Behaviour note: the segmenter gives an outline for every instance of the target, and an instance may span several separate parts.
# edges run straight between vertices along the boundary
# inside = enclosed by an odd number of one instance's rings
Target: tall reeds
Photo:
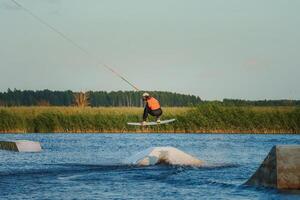
[[[20,107],[0,108],[0,132],[23,132],[27,133],[32,132],[41,133],[64,132],[68,133],[91,132],[97,133],[110,132],[158,132],[211,133],[300,133],[300,108],[294,107],[286,107],[282,108],[276,107],[265,107],[259,108],[251,106],[247,107],[224,106],[217,103],[206,103],[194,107],[176,108],[164,108],[164,112],[163,119],[177,118],[176,122],[171,124],[144,128],[128,126],[126,122],[132,122],[141,121],[142,108],[95,108],[87,107],[83,108],[73,107]],[[150,120],[155,120],[151,117]]]

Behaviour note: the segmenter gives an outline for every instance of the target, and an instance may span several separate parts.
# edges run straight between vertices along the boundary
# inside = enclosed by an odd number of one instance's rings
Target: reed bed
[[[207,103],[191,107],[169,107],[163,108],[164,112],[163,119],[176,118],[177,122],[170,124],[151,127],[137,127],[127,126],[127,122],[141,121],[143,108],[137,107],[86,107],[82,108],[74,107],[0,107],[0,132],[5,133],[111,133],[113,132],[118,133],[122,132],[129,133],[141,132],[184,133],[300,133],[300,111],[299,107],[256,107],[252,106],[242,107],[220,105],[216,103]],[[155,120],[151,117],[150,120]]]

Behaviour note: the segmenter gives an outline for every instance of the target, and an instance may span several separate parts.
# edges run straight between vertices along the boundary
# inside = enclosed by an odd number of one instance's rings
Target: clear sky
[[[37,0],[17,0],[41,18],[67,35],[102,61],[114,68],[143,90],[160,90],[199,95],[203,99],[239,98],[246,99],[300,99],[300,0],[156,0]],[[0,90],[4,92],[8,88],[27,89],[78,90],[132,90],[129,86],[104,68],[95,65],[95,61],[80,51],[16,6],[9,0],[0,0]]]

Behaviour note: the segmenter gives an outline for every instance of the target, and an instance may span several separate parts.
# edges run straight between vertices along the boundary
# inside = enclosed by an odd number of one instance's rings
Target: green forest
[[[27,90],[19,90],[15,89],[13,90],[9,89],[5,92],[0,92],[0,106],[75,106],[108,107],[142,107],[143,105],[141,98],[143,91],[136,92],[132,91],[114,91],[110,92],[102,91],[74,92],[69,90],[65,91],[37,90],[39,91]],[[152,91],[150,94],[160,100],[162,106],[173,107],[191,106],[192,105],[204,104],[208,102],[203,100],[199,97],[194,95],[189,95],[160,91]],[[300,100],[258,100],[254,101],[237,99],[225,99],[222,101],[215,101],[226,106],[300,106]]]
[[[80,106],[103,107],[140,107],[144,105],[141,98],[143,91],[136,92],[132,91],[113,91],[111,92],[101,91],[75,92],[69,90],[67,91],[60,91],[42,90],[38,91],[26,90],[23,91],[19,90],[11,90],[9,89],[5,92],[0,92],[0,106]],[[160,100],[162,106],[186,106],[199,104],[201,101],[200,97],[192,95],[187,95],[175,93],[158,91],[153,91],[149,93]]]

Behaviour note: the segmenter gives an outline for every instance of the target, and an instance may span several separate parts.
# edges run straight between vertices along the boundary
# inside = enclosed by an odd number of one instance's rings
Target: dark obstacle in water
[[[246,183],[248,185],[260,186],[271,187],[276,188],[282,190],[300,190],[300,145],[290,146],[284,146],[278,145],[280,146],[274,146],[269,153],[261,165],[255,173]]]

